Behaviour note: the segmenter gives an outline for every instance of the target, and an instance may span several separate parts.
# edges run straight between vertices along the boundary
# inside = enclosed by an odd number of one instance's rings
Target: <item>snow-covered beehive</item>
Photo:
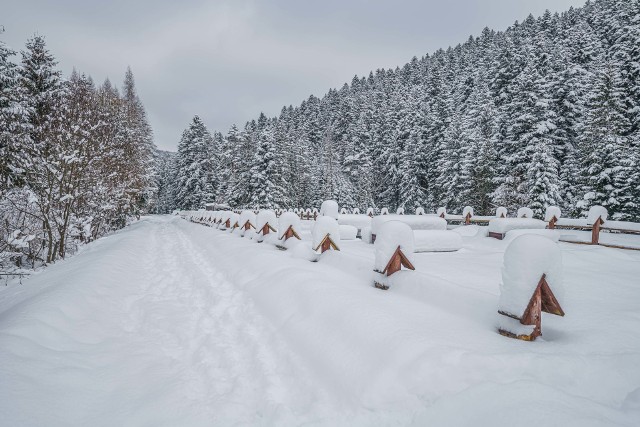
[[[321,205],[320,212],[320,216],[328,216],[337,219],[339,214],[339,210],[338,203],[334,200],[325,200]]]
[[[380,215],[388,215],[389,213],[389,212],[388,208],[384,207],[380,209]]]
[[[507,208],[502,206],[501,206],[496,209],[496,218],[506,218],[507,216]]]
[[[288,249],[291,244],[290,241],[294,239],[301,240],[297,230],[300,230],[300,219],[294,212],[283,212],[279,219],[278,228],[278,240],[277,247],[281,249]]]
[[[525,218],[532,219],[534,215],[532,209],[531,209],[527,207],[522,207],[518,209],[516,217],[519,218]]]
[[[530,341],[541,335],[541,311],[561,316],[565,316],[556,296],[562,298],[563,294],[562,281],[562,257],[558,245],[546,237],[537,235],[522,235],[513,240],[505,250],[502,272],[502,282],[500,286],[500,296],[498,308],[499,317],[498,330],[502,335]]]
[[[348,212],[346,208],[344,207],[343,206],[340,210],[340,213],[341,215],[348,214]]]
[[[368,209],[367,207],[366,214],[367,216],[372,217],[374,216],[374,208],[370,207]]]
[[[599,235],[601,226],[605,223],[608,217],[608,212],[606,208],[602,206],[596,205],[590,208],[588,213],[587,220],[588,224],[592,225],[592,244],[599,244]]]
[[[418,215],[425,215],[425,211],[423,207],[419,207],[417,208],[416,209],[415,214]]]
[[[397,207],[396,214],[399,215],[404,215],[405,211],[404,207],[399,207],[398,209]]]
[[[261,210],[256,217],[256,233],[258,236],[257,241],[262,242],[266,236],[272,232],[276,232],[275,226],[278,220],[274,211],[272,210]]]
[[[256,228],[256,216],[253,211],[245,210],[240,215],[239,220],[239,224],[242,229],[243,236],[247,232],[251,230]]]
[[[340,250],[336,243],[340,240],[340,227],[337,220],[329,216],[320,216],[315,223],[312,232],[312,247],[315,252],[323,253],[329,249]]]
[[[389,289],[388,277],[401,270],[403,266],[411,270],[415,269],[411,260],[415,247],[413,231],[409,225],[399,221],[387,221],[381,225],[377,232],[374,249],[375,255],[375,259],[374,270],[377,274],[374,282],[374,286],[381,289]]]
[[[438,207],[436,212],[437,216],[442,217],[440,218],[445,218],[446,216],[446,208],[444,207]]]

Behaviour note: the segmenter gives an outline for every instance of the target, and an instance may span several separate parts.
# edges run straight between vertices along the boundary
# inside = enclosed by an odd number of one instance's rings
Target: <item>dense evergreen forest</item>
[[[540,216],[547,205],[560,205],[566,215],[580,215],[593,204],[605,205],[616,218],[640,220],[640,2],[636,0],[598,0],[560,14],[547,13],[537,18],[531,16],[501,32],[486,28],[479,37],[470,37],[465,43],[418,58],[394,70],[378,69],[320,97],[311,96],[298,106],[284,107],[278,117],[261,116],[240,128],[233,126],[225,135],[209,132],[197,116],[184,132],[175,159],[163,162],[160,197],[163,211],[200,208],[207,202],[225,202],[235,207],[317,207],[323,199],[334,198],[347,207],[405,207],[408,211],[420,206],[430,211],[442,206],[455,213],[468,204],[479,213],[490,213],[499,205],[511,210],[528,205]]]
[[[132,71],[127,70],[122,88],[118,90],[108,80],[97,87],[90,77],[74,71],[68,79],[63,78],[53,55],[48,51],[43,37],[37,36],[27,41],[25,48],[19,55],[0,41],[0,233],[0,266],[32,267],[53,262],[74,251],[79,244],[88,242],[126,225],[130,219],[157,208],[157,178],[154,165],[155,148],[151,129],[141,102],[137,96]]]

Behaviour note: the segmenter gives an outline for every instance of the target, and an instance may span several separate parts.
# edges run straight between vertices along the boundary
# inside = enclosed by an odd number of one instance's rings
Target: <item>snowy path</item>
[[[0,291],[0,425],[196,425],[498,425],[636,425],[640,417],[640,285],[640,254],[595,247],[562,245],[567,291],[566,318],[543,317],[543,338],[533,344],[507,339],[495,333],[495,308],[504,243],[487,238],[474,241],[456,254],[422,254],[416,258],[417,272],[407,274],[386,293],[371,287],[372,250],[361,242],[343,242],[342,252],[325,254],[317,264],[295,257],[296,251],[282,252],[269,245],[175,218],[151,216],[116,234],[89,245],[82,253],[37,275],[21,286],[15,284]]]

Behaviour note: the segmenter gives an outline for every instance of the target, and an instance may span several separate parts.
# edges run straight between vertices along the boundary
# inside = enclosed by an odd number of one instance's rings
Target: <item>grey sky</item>
[[[128,0],[97,1],[81,0],[0,0],[0,23],[7,31],[0,37],[15,50],[22,49],[27,38],[36,33],[46,36],[47,44],[67,76],[73,67],[92,76],[97,83],[108,77],[119,86],[128,64],[133,70],[139,94],[145,104],[159,148],[174,150],[182,131],[197,113],[211,129],[226,133],[232,123],[240,126],[263,111],[270,116],[277,115],[283,105],[297,105],[311,94],[322,96],[330,87],[339,87],[356,75],[366,75],[377,68],[395,68],[418,56],[465,41],[469,35],[478,35],[485,26],[500,30],[532,13],[537,17],[546,9],[561,11],[584,4],[586,0],[476,0],[344,1],[334,0],[312,1],[279,0],[271,1],[231,0],[214,1]]]

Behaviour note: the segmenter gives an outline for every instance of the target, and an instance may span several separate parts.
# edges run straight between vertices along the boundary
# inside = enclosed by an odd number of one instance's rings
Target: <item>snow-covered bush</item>
[[[399,221],[387,221],[377,230],[376,239],[374,244],[375,258],[374,269],[379,272],[383,272],[389,261],[399,247],[406,257],[411,261],[412,259],[415,247],[413,230],[406,224]]]
[[[561,210],[559,207],[555,206],[548,206],[546,209],[545,214],[544,221],[547,222],[551,221],[555,216],[556,221],[557,220],[561,218]]]
[[[604,224],[608,217],[608,212],[606,208],[602,206],[597,205],[591,207],[588,212],[587,221],[589,225],[594,224],[597,219],[601,218]]]
[[[320,212],[320,216],[328,216],[333,218],[337,220],[339,213],[338,203],[334,200],[325,200],[321,205]]]
[[[461,235],[453,231],[443,230],[416,230],[414,232],[415,252],[439,252],[456,251],[462,248],[463,243]]]
[[[329,216],[321,216],[315,222],[312,233],[312,248],[317,251],[323,240],[328,235],[331,240],[337,245],[340,239],[340,227],[337,220]]]
[[[498,218],[502,218],[502,217],[506,218],[507,216],[507,208],[502,206],[501,206],[496,209],[496,214],[494,215]]]
[[[517,214],[517,218],[526,218],[530,219],[533,218],[533,212],[531,208],[526,207],[522,207],[518,209]]]
[[[418,207],[415,212],[416,215],[425,215],[425,211],[423,207]]]
[[[562,274],[562,258],[560,248],[549,238],[537,235],[522,235],[513,240],[508,246],[505,252],[502,270],[502,280],[500,288],[499,310],[517,317],[522,316],[543,274],[547,275],[546,280],[559,302],[563,297]]]

